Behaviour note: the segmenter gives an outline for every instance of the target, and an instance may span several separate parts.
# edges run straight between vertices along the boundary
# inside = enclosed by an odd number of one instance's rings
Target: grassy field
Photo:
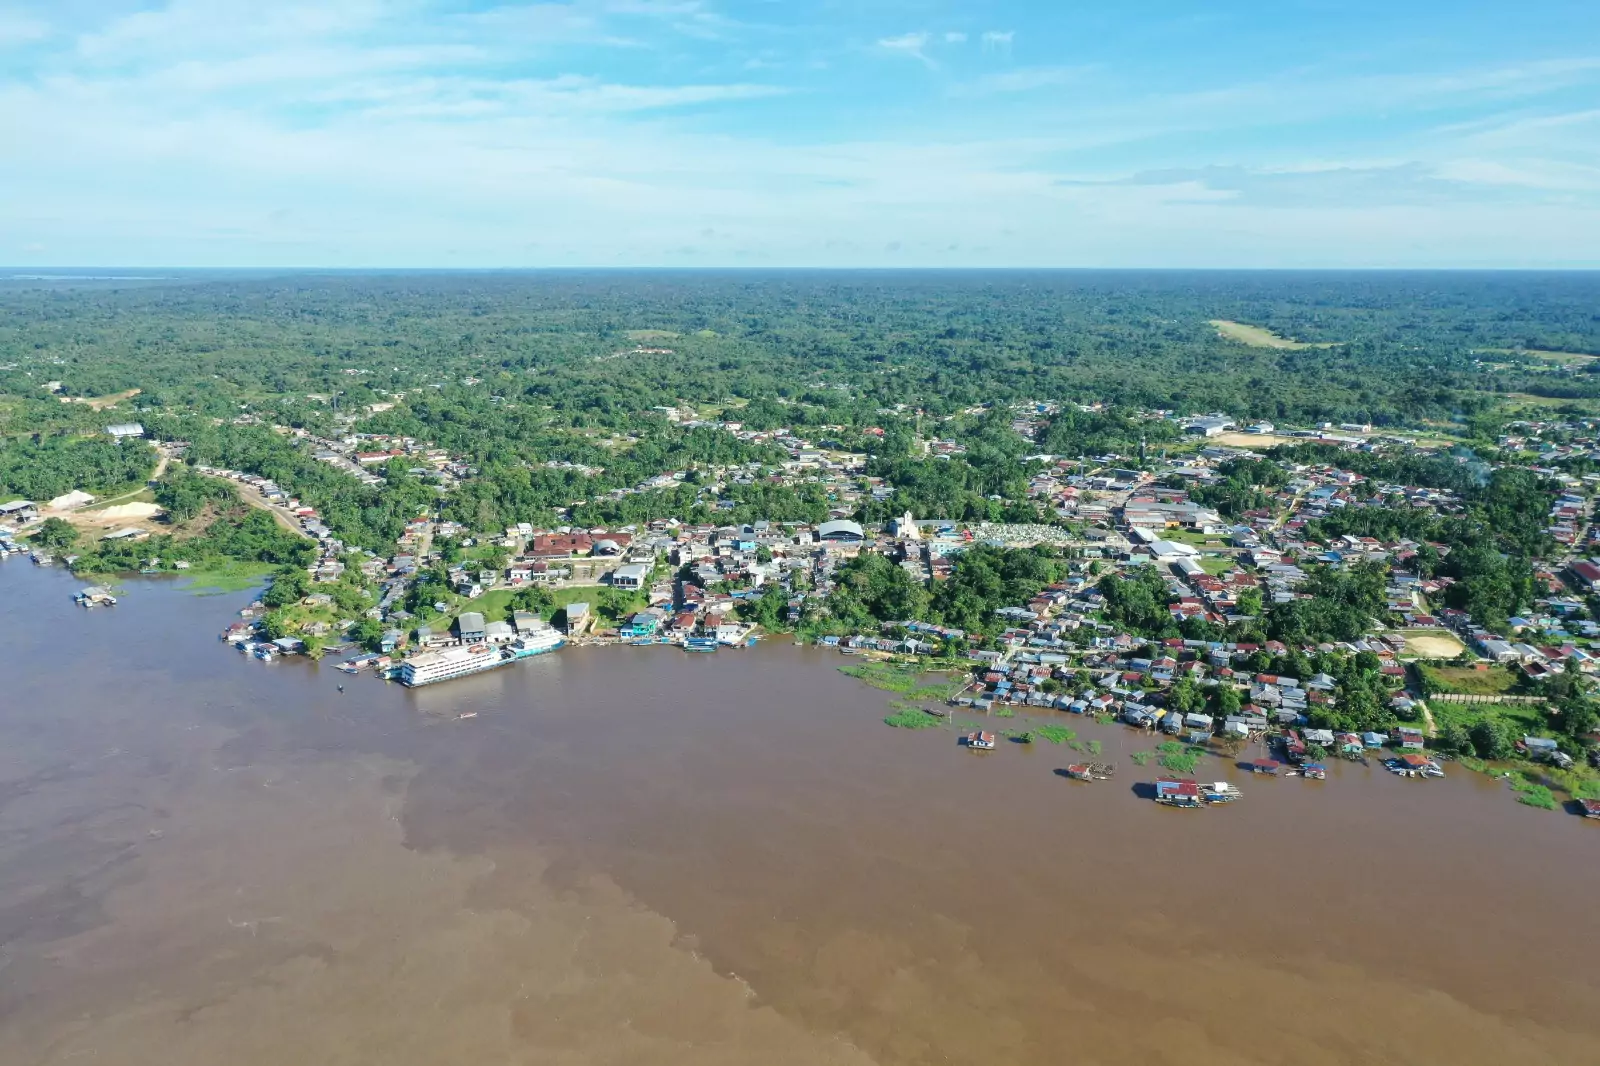
[[[1199,564],[1204,571],[1212,576],[1216,576],[1236,568],[1236,562],[1231,557],[1207,556],[1200,559]]]
[[[1592,354],[1534,349],[1484,349],[1476,354],[1518,355],[1542,360],[1563,365],[1582,365],[1600,359],[1600,356]]]
[[[630,341],[639,342],[649,342],[670,340],[679,338],[681,334],[675,331],[655,329],[639,329],[626,331],[625,335]]]
[[[1540,733],[1545,724],[1540,704],[1463,704],[1438,701],[1431,701],[1428,705],[1435,721],[1440,728],[1453,724],[1468,729],[1483,719],[1493,718],[1509,723],[1519,736]]]
[[[1503,695],[1515,688],[1519,682],[1519,677],[1502,666],[1493,665],[1482,671],[1467,667],[1444,667],[1419,664],[1416,669],[1435,691],[1473,695]]]
[[[1569,407],[1589,413],[1600,413],[1600,400],[1589,398],[1568,398],[1546,397],[1525,393],[1507,393],[1504,397],[1507,404],[1513,406],[1517,405],[1560,408]]]
[[[1252,347],[1285,350],[1327,349],[1338,346],[1336,342],[1306,343],[1282,337],[1268,329],[1227,320],[1211,320],[1209,324],[1216,328],[1221,337]]]
[[[1162,531],[1158,531],[1160,538],[1176,543],[1182,543],[1201,548],[1219,548],[1227,546],[1225,540],[1217,536],[1211,536],[1194,531],[1178,529],[1169,529]]]

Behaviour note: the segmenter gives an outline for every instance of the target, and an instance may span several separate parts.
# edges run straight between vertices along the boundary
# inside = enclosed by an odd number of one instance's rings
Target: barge
[[[557,650],[566,643],[555,630],[544,630],[530,635],[510,645],[475,644],[427,652],[408,658],[399,664],[398,679],[408,687],[420,687],[485,672],[527,658]]]

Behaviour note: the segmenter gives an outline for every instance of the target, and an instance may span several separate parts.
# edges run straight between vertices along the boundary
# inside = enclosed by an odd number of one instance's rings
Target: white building
[[[611,574],[611,583],[613,587],[629,589],[639,589],[644,588],[650,577],[652,567],[647,564],[640,563],[626,565],[618,568]]]

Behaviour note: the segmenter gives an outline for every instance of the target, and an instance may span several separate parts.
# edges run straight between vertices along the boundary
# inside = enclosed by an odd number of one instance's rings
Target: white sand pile
[[[154,503],[142,502],[136,502],[109,507],[95,513],[98,517],[108,520],[139,519],[152,518],[161,513],[162,509]]]

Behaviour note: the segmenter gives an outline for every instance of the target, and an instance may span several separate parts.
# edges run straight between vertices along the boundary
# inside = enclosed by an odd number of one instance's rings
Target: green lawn
[[[1156,531],[1162,539],[1176,543],[1182,543],[1202,548],[1219,548],[1226,547],[1226,541],[1220,537],[1208,535],[1194,531],[1179,529],[1169,529]]]
[[[1236,568],[1236,561],[1230,557],[1223,557],[1207,556],[1198,560],[1200,566],[1208,574],[1215,576],[1220,575]]]

